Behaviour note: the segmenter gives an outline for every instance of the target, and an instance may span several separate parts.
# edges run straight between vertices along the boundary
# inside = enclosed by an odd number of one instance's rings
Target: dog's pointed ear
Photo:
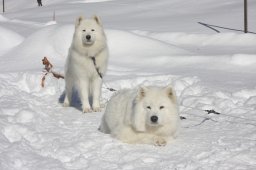
[[[79,16],[76,20],[76,24],[75,24],[77,28],[79,26],[81,22],[84,18],[83,16]]]
[[[141,99],[144,98],[148,89],[148,88],[144,86],[140,86],[137,92],[137,99]]]
[[[167,85],[169,86],[165,87],[165,89],[164,89],[167,95],[172,101],[176,103],[176,96],[174,91],[171,85]]]
[[[102,23],[100,17],[96,15],[95,14],[92,18],[96,21],[96,23],[100,25],[101,27]]]
[[[135,98],[133,105],[134,107],[133,113],[131,115],[131,121],[135,130],[141,132],[145,132],[146,130],[146,113],[144,111],[141,101],[145,96],[148,90],[148,88],[144,86],[140,86],[138,89],[137,94],[136,100]]]

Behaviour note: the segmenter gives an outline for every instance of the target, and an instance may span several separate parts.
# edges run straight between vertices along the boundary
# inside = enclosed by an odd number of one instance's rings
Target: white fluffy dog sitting
[[[129,143],[154,144],[152,145],[162,146],[166,145],[169,140],[175,137],[178,129],[180,120],[178,112],[176,97],[172,87],[169,86],[165,87],[141,87],[138,89],[127,89],[121,90],[111,98],[107,105],[99,130],[105,133],[111,134],[114,137],[124,142]]]
[[[65,93],[64,106],[69,106],[71,102],[73,88],[75,87],[78,92],[80,98],[82,103],[82,108],[83,112],[91,112],[92,110],[96,112],[100,111],[100,101],[102,81],[102,77],[106,71],[107,67],[108,53],[108,49],[105,35],[100,18],[96,16],[88,19],[84,19],[81,15],[76,21],[75,27],[75,31],[73,36],[73,40],[70,48],[66,63],[65,74]],[[90,106],[89,99],[90,96],[92,96],[92,107]]]

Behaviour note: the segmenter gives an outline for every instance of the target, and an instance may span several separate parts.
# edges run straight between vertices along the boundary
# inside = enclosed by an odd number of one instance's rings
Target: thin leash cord
[[[187,106],[183,106],[183,107],[195,110],[201,111],[208,112],[208,114],[214,113],[212,114],[222,115],[228,117],[234,118],[236,119],[240,119],[248,121],[252,121],[248,123],[240,122],[225,120],[227,122],[235,124],[236,122],[236,124],[240,124],[251,125],[256,126],[256,120],[252,119],[243,118],[238,116],[234,116],[222,113],[216,112],[213,110],[204,110],[193,107]],[[210,120],[214,122],[219,122],[209,117],[203,116],[187,113],[185,114],[190,115],[194,117],[204,118],[203,119],[200,123],[187,127],[184,128],[186,128],[198,126],[204,123],[205,121]],[[110,91],[118,91],[112,88],[110,88],[105,84],[107,83],[103,83],[104,87],[105,86],[104,88],[109,90]],[[186,118],[181,116],[181,119],[186,119]],[[252,110],[250,109],[246,109],[250,111]]]
[[[225,116],[228,117],[230,117],[238,119],[242,119],[247,121],[251,121],[251,122],[247,124],[250,124],[256,126],[256,120],[252,119],[243,118],[238,116],[234,116],[222,113],[215,112],[214,110],[206,110],[198,109],[194,107],[187,106],[183,106],[183,107],[192,109],[200,111],[208,112],[208,114],[212,113]],[[210,119],[209,118],[201,116],[190,114],[188,114],[196,117],[201,117],[206,119]],[[252,111],[251,109],[247,109],[245,110]],[[188,86],[188,88],[191,88],[189,89],[193,90],[192,88]],[[187,82],[186,85],[189,85]],[[237,122],[235,123],[240,123],[238,122]]]
[[[214,122],[220,122],[208,117],[200,116],[192,114],[186,113],[187,114],[192,116],[195,117],[203,118],[203,119],[200,123],[185,127],[183,128],[186,128],[195,127],[200,125],[204,123],[205,121],[210,120]],[[247,123],[234,121],[224,120],[227,122],[234,124],[238,124],[251,125],[256,126],[256,124],[252,123]],[[193,120],[191,121],[198,122],[194,120]]]
[[[213,110],[204,110],[193,107],[187,106],[183,106],[183,107],[196,110],[201,111],[207,112],[208,114],[212,114],[211,113],[220,115],[233,118],[238,119],[246,120],[247,121],[251,121],[248,123],[237,122],[226,120],[227,122],[234,123],[247,124],[256,126],[256,120],[252,119],[244,118],[237,116],[230,115],[222,113],[217,112]],[[195,117],[204,118],[204,120],[200,123],[197,125],[193,125],[196,126],[201,125],[203,123],[207,120],[211,120],[212,121],[217,122],[219,121],[213,120],[214,119],[208,117],[202,116],[186,113],[187,114]],[[106,87],[102,87],[108,90],[114,92],[118,90],[108,87],[106,83],[103,82],[103,85]],[[247,110],[252,111],[251,109],[247,109]],[[185,118],[183,117],[183,119],[187,119]]]
[[[256,120],[252,119],[249,119],[236,116],[233,116],[221,113],[216,112],[213,110],[203,110],[195,108],[188,106],[184,106],[184,107],[192,109],[201,111],[205,111],[209,113],[208,114],[212,113],[216,114],[220,114],[225,116],[227,117],[231,117],[239,119],[247,120],[248,121],[252,121],[253,123],[246,123],[249,124],[256,126],[256,124],[253,124],[256,123]],[[91,57],[92,60],[96,70],[100,78],[103,79],[103,77],[99,70],[99,68],[97,66],[96,62],[95,57]],[[205,118],[204,119],[201,123],[197,124],[200,125],[206,121],[207,120],[211,120],[215,122],[218,122],[208,117],[201,116],[189,114],[190,115],[197,117]],[[103,84],[105,87],[105,89],[108,89],[110,91],[118,91],[112,88],[110,88],[106,85],[107,84],[103,82]],[[230,120],[229,122],[231,122]],[[234,123],[236,123],[235,121]]]
[[[102,73],[100,73],[99,68],[97,66],[95,57],[91,57],[92,60],[96,70],[98,74],[101,79],[103,78]]]
[[[222,115],[228,117],[230,117],[238,119],[246,120],[247,121],[252,121],[250,122],[245,122],[247,123],[234,121],[224,120],[227,122],[235,124],[240,124],[251,125],[256,126],[256,120],[252,119],[249,119],[236,116],[226,115],[228,114],[218,113],[217,111],[218,115]],[[184,128],[186,128],[198,126],[205,122],[205,121],[210,120],[215,122],[219,122],[215,120],[214,120],[211,118],[203,116],[196,115],[188,113],[186,113],[186,114],[196,117],[203,118],[203,120],[199,123],[198,124],[187,127]],[[193,107],[187,106],[183,106],[186,108],[188,108],[200,111],[206,111],[207,113],[207,110],[198,109]],[[210,114],[209,111],[208,114]]]
[[[230,115],[222,113],[219,113],[219,114],[224,116],[229,117],[240,119],[241,119],[254,122],[255,124],[256,122],[256,120],[252,119],[244,118],[237,116]],[[193,107],[187,106],[183,106],[186,108],[195,109],[193,110],[203,111],[207,112],[209,110],[206,110],[198,109]],[[251,109],[250,111],[252,111]],[[209,112],[208,114],[210,114]]]
[[[102,84],[106,87],[101,86],[104,88],[112,92],[118,91],[116,89],[108,87],[107,84],[103,82]]]
[[[95,68],[100,78],[103,79],[103,76],[101,72],[100,74],[99,68],[97,66],[95,57],[91,57],[92,60]],[[104,88],[110,91],[118,91],[113,88],[110,88],[106,85],[107,84],[103,82],[103,85],[106,87]]]

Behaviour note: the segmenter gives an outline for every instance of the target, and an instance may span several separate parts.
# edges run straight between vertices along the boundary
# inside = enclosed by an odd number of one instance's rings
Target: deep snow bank
[[[228,46],[226,45],[233,46],[254,46],[256,43],[256,35],[248,33],[249,34],[231,32],[225,33],[205,34],[197,33],[197,34],[181,32],[172,32],[152,33],[144,31],[135,31],[133,32],[142,35],[148,36],[167,42],[174,44],[181,45],[186,45],[193,44],[199,46],[223,46],[221,45]]]
[[[41,29],[25,39],[23,43],[18,47],[14,49],[9,53],[5,54],[3,57],[8,64],[1,65],[0,70],[5,71],[22,71],[30,69],[34,69],[38,70],[42,68],[41,59],[46,55],[54,65],[59,67],[63,67],[72,39],[74,29],[74,25],[69,25],[61,26],[57,25],[53,25],[45,28]],[[148,57],[152,58],[157,56],[184,55],[190,53],[175,46],[166,44],[162,42],[123,31],[111,30],[107,30],[106,32],[109,46],[111,59],[124,62],[132,61],[143,58]],[[8,66],[15,63],[15,68]]]
[[[0,22],[4,22],[8,21],[8,19],[2,15],[0,15]]]
[[[246,34],[233,32],[223,33],[207,34],[197,33],[197,34],[181,32],[164,32],[160,33],[156,32],[138,31],[133,32],[139,35],[149,36],[153,38],[159,40],[172,44],[174,44],[180,47],[194,52],[198,54],[206,56],[213,55],[228,55],[240,53],[241,54],[256,54],[256,50],[254,47],[256,43],[256,34]]]
[[[53,25],[39,30],[24,40],[24,41],[20,46],[8,53],[2,58],[9,58],[8,63],[8,65],[2,66],[0,69],[6,71],[12,71],[17,70],[21,71],[23,70],[38,69],[42,68],[42,63],[41,61],[44,56],[48,56],[49,59],[57,66],[63,66],[64,60],[67,54],[70,42],[71,42],[72,34],[71,27],[67,26],[60,27]],[[15,69],[8,66],[13,64],[15,62]]]
[[[69,3],[95,3],[109,1],[114,1],[112,0],[76,0],[74,1]]]
[[[224,45],[224,47],[243,48],[250,48],[253,53],[253,47],[256,42],[256,35],[244,35],[227,33],[212,35],[202,35],[178,33],[150,33],[137,31],[134,33],[117,30],[106,30],[107,38],[110,51],[110,63],[117,65],[124,66],[131,63],[136,68],[165,66],[185,65],[189,64],[196,65],[196,63],[212,63],[212,66],[216,67],[224,68],[224,65],[235,65],[244,66],[253,65],[255,62],[255,54],[243,54],[243,53],[218,57],[214,56],[215,51],[220,51],[215,49],[212,47]],[[3,52],[20,44],[19,46],[2,56],[2,58],[5,63],[0,65],[0,70],[5,71],[11,71],[38,70],[42,68],[41,59],[46,55],[56,67],[63,67],[72,39],[74,29],[74,25],[56,25],[47,26],[34,33],[23,41],[23,38],[17,34],[1,27],[1,36],[5,43],[1,47]],[[206,51],[209,53],[213,53],[213,56],[208,56],[202,55],[196,49],[204,48],[206,46],[211,47]],[[15,68],[9,67],[15,63]],[[184,49],[189,49],[192,53]]]
[[[0,37],[1,41],[0,50],[0,56],[2,55],[12,48],[20,44],[25,39],[22,36],[18,34],[13,31],[10,30],[3,27],[0,27]],[[2,20],[1,16],[0,19],[1,20]]]

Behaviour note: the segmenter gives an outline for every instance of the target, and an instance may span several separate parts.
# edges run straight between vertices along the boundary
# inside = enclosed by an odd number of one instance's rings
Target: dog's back
[[[111,133],[111,129],[113,129],[117,126],[122,122],[126,121],[126,123],[130,123],[125,120],[125,115],[129,114],[126,112],[131,112],[132,110],[132,108],[133,100],[136,95],[136,90],[128,89],[123,89],[114,94],[108,102],[104,115],[103,115],[101,124],[99,129],[100,129],[101,132],[107,133]]]

